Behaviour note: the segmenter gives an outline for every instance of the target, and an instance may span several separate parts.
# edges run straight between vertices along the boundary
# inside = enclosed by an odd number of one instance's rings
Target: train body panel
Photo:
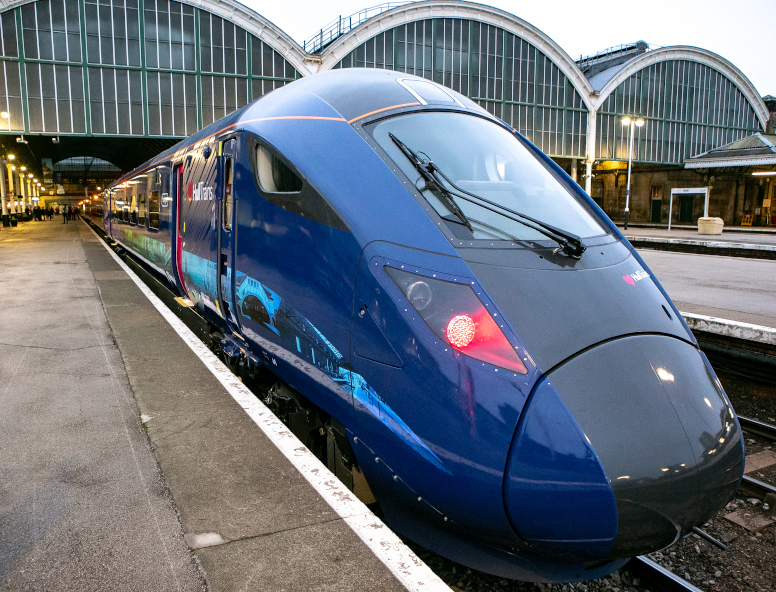
[[[104,224],[112,238],[159,271],[222,334],[224,350],[270,369],[342,427],[357,462],[393,527],[427,546],[468,565],[505,576],[540,581],[572,581],[599,577],[619,567],[628,554],[649,552],[672,542],[729,500],[743,469],[743,445],[731,407],[682,319],[656,279],[603,212],[557,166],[516,133],[464,97],[428,81],[389,71],[349,70],[320,74],[279,89],[189,138],[109,187]],[[153,226],[148,197],[140,204],[138,195],[155,196]]]

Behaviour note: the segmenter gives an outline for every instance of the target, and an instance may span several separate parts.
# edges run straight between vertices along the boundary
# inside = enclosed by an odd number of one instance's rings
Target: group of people
[[[47,216],[50,221],[54,214],[54,208],[47,208],[36,206],[32,210],[32,214],[33,218],[37,221],[43,221]],[[28,209],[28,215],[29,213],[29,207]]]
[[[68,205],[61,207],[48,207],[48,208],[36,205],[32,208],[26,207],[23,213],[31,217],[36,221],[44,221],[45,219],[52,220],[54,215],[62,214],[63,218],[63,223],[67,223],[71,220],[75,220],[80,208]]]
[[[71,220],[75,220],[80,208],[72,206],[66,205],[61,209],[63,217],[63,223],[67,224]]]

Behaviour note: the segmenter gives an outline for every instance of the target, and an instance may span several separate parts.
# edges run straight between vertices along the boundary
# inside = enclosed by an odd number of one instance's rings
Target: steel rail
[[[751,496],[763,500],[770,493],[776,494],[776,487],[744,475],[740,486],[739,491]]]
[[[628,571],[638,575],[662,591],[669,592],[702,592],[699,588],[658,564],[646,556],[637,556],[630,560],[623,568]]]
[[[739,415],[738,417],[740,425],[743,430],[755,435],[774,441],[776,441],[776,426],[775,426],[749,418],[743,417]]]
[[[739,415],[738,419],[742,429],[750,434],[762,437],[772,441],[776,441],[776,427],[750,418],[743,417]],[[776,487],[748,476],[744,475],[739,490],[744,493],[759,499],[764,499],[766,495],[771,493],[776,494]]]

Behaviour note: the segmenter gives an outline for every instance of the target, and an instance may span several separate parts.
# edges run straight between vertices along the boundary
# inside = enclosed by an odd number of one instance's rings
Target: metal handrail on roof
[[[657,48],[659,46],[652,46],[648,43],[642,40],[632,43],[622,44],[604,49],[592,55],[586,56],[581,56],[579,60],[576,60],[577,65],[581,68],[583,66],[600,58],[608,58],[615,55],[632,51],[638,48],[640,43],[646,45],[646,51]]]
[[[384,12],[409,3],[415,0],[406,0],[395,2],[389,2],[375,6],[363,9],[351,15],[344,17],[341,16],[330,23],[310,38],[303,42],[303,49],[308,53],[315,53],[327,46],[340,36],[359,26],[362,23]]]

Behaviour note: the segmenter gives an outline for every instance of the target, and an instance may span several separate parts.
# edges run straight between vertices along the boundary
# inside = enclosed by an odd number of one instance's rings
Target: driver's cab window
[[[271,193],[297,193],[301,192],[303,185],[302,179],[297,176],[280,158],[270,152],[268,148],[260,144],[257,149],[257,174],[260,186],[265,191]]]
[[[263,199],[307,220],[342,230],[349,230],[347,225],[331,205],[304,177],[291,161],[282,156],[280,152],[261,141],[256,136],[248,135],[247,142],[256,184],[260,194]]]

